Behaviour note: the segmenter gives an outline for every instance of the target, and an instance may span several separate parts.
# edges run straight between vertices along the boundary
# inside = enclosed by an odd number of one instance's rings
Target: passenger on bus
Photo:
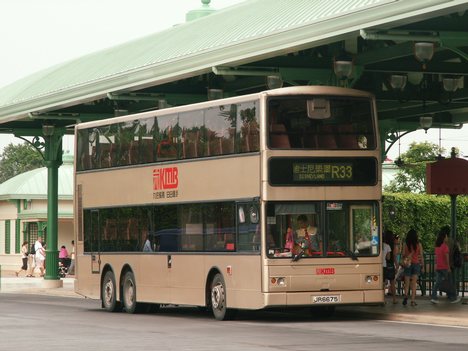
[[[318,232],[318,228],[315,224],[315,217],[311,216],[312,220],[310,224],[309,222],[308,215],[302,214],[297,217],[297,224],[299,228],[296,231],[296,241],[301,247],[313,252],[322,252],[322,244],[320,236]],[[311,252],[308,253],[311,254]]]
[[[150,237],[148,234],[146,237],[146,240],[143,247],[143,252],[151,252],[153,251],[151,242]]]

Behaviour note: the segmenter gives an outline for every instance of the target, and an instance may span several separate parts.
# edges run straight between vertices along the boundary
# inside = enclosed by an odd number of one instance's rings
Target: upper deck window
[[[232,104],[222,104],[202,109],[195,109],[177,113],[170,113],[151,117],[137,118],[123,122],[111,122],[107,124],[85,129],[77,129],[77,171],[127,166],[131,165],[219,156],[253,152],[258,152],[260,147],[260,140],[258,100]]]
[[[287,96],[270,98],[268,102],[269,147],[275,149],[331,149],[352,150],[375,149],[376,145],[375,138],[375,125],[371,99],[344,97],[322,96]]]

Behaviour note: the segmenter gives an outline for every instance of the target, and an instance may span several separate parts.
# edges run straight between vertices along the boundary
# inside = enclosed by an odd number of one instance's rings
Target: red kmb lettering
[[[331,275],[335,274],[335,268],[329,267],[327,268],[316,268],[316,274],[319,275]]]
[[[153,190],[176,189],[178,186],[178,167],[168,167],[166,168],[159,168],[153,170]]]

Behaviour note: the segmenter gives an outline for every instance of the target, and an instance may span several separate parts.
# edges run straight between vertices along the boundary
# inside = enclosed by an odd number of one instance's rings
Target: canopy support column
[[[44,154],[43,154],[48,173],[47,208],[47,227],[46,250],[46,269],[45,280],[58,281],[60,280],[58,273],[58,186],[58,169],[62,163],[62,142],[63,132],[53,126],[43,125],[43,135],[45,143]]]

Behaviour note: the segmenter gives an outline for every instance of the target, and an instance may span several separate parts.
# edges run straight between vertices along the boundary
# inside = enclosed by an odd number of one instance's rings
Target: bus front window
[[[364,202],[349,202],[271,203],[267,207],[267,235],[272,236],[275,243],[274,247],[266,247],[269,258],[288,258],[341,257],[372,256],[378,255],[379,239],[377,203]]]
[[[376,148],[375,137],[375,127],[373,121],[373,110],[371,100],[362,98],[339,97],[329,96],[288,96],[279,98],[270,98],[268,104],[268,114],[269,136],[268,141],[270,149],[306,149],[327,150],[331,149],[338,150],[367,150]]]

